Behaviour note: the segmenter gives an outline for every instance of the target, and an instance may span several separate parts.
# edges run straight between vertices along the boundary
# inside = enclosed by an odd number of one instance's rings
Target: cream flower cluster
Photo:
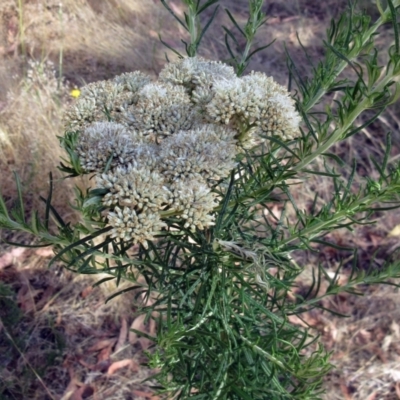
[[[184,220],[184,228],[204,229],[214,223],[213,211],[217,205],[217,197],[213,189],[220,180],[226,178],[235,167],[235,157],[242,149],[268,142],[268,137],[276,137],[284,141],[299,137],[299,116],[295,109],[293,100],[284,88],[262,73],[253,73],[239,79],[232,68],[224,64],[194,57],[168,64],[161,72],[156,82],[141,72],[126,73],[108,81],[92,83],[84,87],[79,98],[66,114],[65,119],[67,132],[78,132],[78,139],[73,150],[78,156],[82,169],[87,173],[95,173],[97,187],[105,193],[102,199],[103,211],[108,224],[112,227],[111,236],[144,245],[165,227],[168,216]]]

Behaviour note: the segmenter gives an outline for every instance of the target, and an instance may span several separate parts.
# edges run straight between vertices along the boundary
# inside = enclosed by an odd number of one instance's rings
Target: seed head
[[[212,213],[218,204],[215,200],[216,194],[212,193],[207,184],[198,180],[188,179],[176,181],[171,187],[172,195],[172,203],[171,208],[178,212],[179,212],[179,217],[185,220],[184,228],[190,228],[193,232],[196,228],[203,230],[209,226],[214,225],[214,217]]]
[[[85,171],[90,172],[94,171],[103,172],[107,164],[112,169],[120,165],[125,165],[135,160],[135,151],[136,147],[141,141],[141,137],[137,132],[129,131],[122,125],[111,122],[95,122],[86,128],[79,137],[76,149],[82,166]]]
[[[137,213],[134,209],[127,207],[119,208],[121,207],[115,207],[114,211],[108,212],[107,217],[108,223],[112,228],[110,237],[115,238],[119,238],[126,241],[132,240],[136,244],[141,243],[146,249],[148,246],[147,241],[154,240],[154,236],[166,226],[166,224],[160,220],[159,214],[148,209],[148,210]]]
[[[160,143],[164,138],[173,134],[178,131],[192,128],[197,123],[196,119],[197,111],[192,107],[189,96],[182,87],[176,86],[169,84],[148,84],[141,89],[138,94],[138,101],[125,112],[124,116],[126,125],[133,127],[154,143]]]
[[[111,207],[118,205],[122,207],[126,206],[142,212],[149,210],[156,212],[169,202],[170,193],[164,184],[165,178],[159,173],[155,171],[151,172],[147,167],[134,167],[130,165],[128,168],[119,167],[111,172],[103,174],[97,178],[97,187],[108,189],[108,193],[102,198],[103,204],[107,207]]]
[[[231,131],[222,132],[223,129],[210,125],[203,125],[196,129],[188,131],[182,131],[164,140],[161,147],[160,156],[160,170],[169,180],[188,179],[198,180],[199,175],[206,180],[217,180],[226,177],[236,165],[235,161],[236,151],[235,140]]]

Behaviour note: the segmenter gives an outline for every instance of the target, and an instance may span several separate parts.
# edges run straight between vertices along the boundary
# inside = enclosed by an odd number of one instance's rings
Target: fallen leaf
[[[54,256],[54,252],[52,248],[47,248],[48,247],[44,248],[40,248],[35,251],[35,254],[41,257],[47,258],[48,257],[52,257]]]
[[[20,247],[16,247],[0,257],[0,269],[2,269],[11,265],[18,261],[21,257],[26,251],[28,249]]]
[[[125,344],[128,336],[128,326],[126,318],[122,317],[121,322],[121,327],[119,336],[115,349],[116,352],[120,350]]]
[[[400,328],[399,324],[398,324],[394,321],[392,321],[392,323],[390,327],[391,330],[396,338],[400,338]]]
[[[93,287],[91,286],[89,286],[84,289],[83,290],[81,293],[81,297],[84,299],[90,295],[93,291]]]
[[[34,298],[38,295],[43,292],[42,288],[37,290],[31,289],[29,285],[23,285],[19,290],[17,294],[17,302],[19,305],[22,311],[28,313],[32,311],[36,311],[36,306]]]
[[[102,349],[99,353],[97,358],[98,362],[104,361],[110,359],[114,344],[112,344]]]
[[[148,392],[137,390],[132,390],[132,394],[136,395],[137,396],[144,397],[148,399],[154,400],[160,398],[157,396],[153,397],[155,396],[150,392]]]
[[[400,236],[400,225],[396,225],[387,235],[387,237],[396,237]]]
[[[111,364],[109,368],[108,367],[107,375],[111,375],[115,373],[118,370],[122,368],[128,367],[134,372],[138,372],[139,370],[139,366],[131,359],[126,359],[118,361],[117,361]]]
[[[114,345],[117,339],[115,338],[111,338],[109,339],[104,339],[97,342],[89,348],[88,347],[87,351],[92,352],[99,351],[107,347],[112,346]]]
[[[363,345],[365,345],[371,342],[371,336],[372,338],[371,332],[370,332],[365,329],[360,329],[355,338],[357,339],[357,343]]]
[[[344,384],[341,384],[340,387],[342,392],[344,396],[344,399],[347,400],[351,400],[354,398],[351,395],[349,388]]]

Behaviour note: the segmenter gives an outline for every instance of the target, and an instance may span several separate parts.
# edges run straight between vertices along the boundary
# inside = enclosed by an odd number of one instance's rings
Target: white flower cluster
[[[83,88],[81,96],[66,115],[66,131],[77,131],[79,136],[74,149],[85,172],[96,174],[98,188],[104,189],[105,194],[102,200],[108,224],[112,227],[111,236],[144,245],[166,226],[165,217],[170,215],[185,220],[184,228],[203,229],[213,224],[213,211],[217,205],[213,188],[220,179],[226,178],[235,167],[236,154],[246,148],[266,141],[266,137],[276,137],[282,140],[292,140],[299,136],[299,116],[295,110],[293,101],[284,88],[262,73],[254,73],[239,79],[231,66],[198,58],[185,58],[164,68],[155,82],[140,72],[126,73],[108,81],[93,83]]]

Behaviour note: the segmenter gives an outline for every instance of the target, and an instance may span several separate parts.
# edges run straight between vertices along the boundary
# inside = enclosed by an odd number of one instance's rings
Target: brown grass
[[[164,63],[165,48],[158,42],[158,32],[172,46],[178,47],[185,34],[157,1],[123,0],[63,0],[61,8],[59,0],[22,0],[22,11],[17,0],[2,0],[0,6],[0,143],[1,192],[10,200],[16,195],[11,172],[15,169],[21,176],[29,209],[39,206],[37,193],[47,189],[48,172],[55,171],[61,155],[57,137],[63,132],[62,115],[73,99],[68,95],[71,88],[127,71],[140,70],[156,75]],[[135,373],[135,364],[143,358],[140,344],[126,340],[120,349],[115,346],[125,327],[135,321],[129,295],[104,306],[106,292],[98,289],[91,291],[92,280],[73,276],[58,268],[46,271],[46,259],[35,253],[14,254],[4,247],[0,257],[0,280],[8,285],[9,290],[4,296],[0,285],[0,302],[17,305],[22,314],[13,322],[0,310],[0,390],[8,389],[0,397],[6,399],[72,399],[68,393],[86,392],[87,398],[108,399],[151,398],[138,392],[147,390],[138,381],[149,372],[142,369]],[[325,400],[348,399],[400,399],[398,306],[399,294],[394,288],[365,289],[366,297],[339,296],[331,300],[330,307],[351,316],[346,319],[332,317],[324,313],[311,313],[307,317],[316,327],[327,347],[333,351],[333,363],[338,368],[327,377]],[[284,42],[301,70],[307,73],[305,58],[297,39],[297,33],[313,60],[317,62],[322,53],[321,41],[330,18],[335,16],[346,7],[347,0],[327,0],[323,2],[304,0],[293,0],[289,2],[268,2],[269,23],[263,27],[259,37],[260,45],[277,40],[266,52],[258,55],[251,63],[250,69],[264,71],[283,84],[287,83]],[[392,160],[397,159],[400,152],[399,123],[396,106],[376,123],[344,144],[337,145],[334,152],[349,163],[355,156],[359,162],[358,172],[367,177],[374,173],[369,154],[381,157],[385,130],[394,131]],[[333,239],[347,244],[352,243],[361,249],[360,259],[367,264],[372,254],[380,247],[379,259],[383,261],[389,252],[397,246],[398,237],[388,238],[388,232],[400,223],[400,214],[393,212],[374,226],[358,228],[354,233],[341,231],[334,234]],[[300,209],[309,207],[317,187],[322,197],[329,198],[331,187],[329,181],[315,176],[300,187],[297,196]],[[213,29],[205,39],[201,54],[212,59],[227,59],[222,30]],[[302,285],[306,287],[312,267],[318,262],[335,267],[341,255],[325,248],[319,255],[311,255],[306,264]],[[63,180],[56,183],[55,204],[65,216],[71,213],[67,204],[71,196],[71,189]],[[247,0],[221,0],[222,7],[229,7],[239,22],[245,22]],[[108,364],[129,359],[135,362],[107,375]],[[220,12],[215,25],[231,25],[225,14]],[[103,349],[93,350],[103,340],[112,340]],[[361,6],[373,9],[369,0],[362,0]],[[382,35],[382,47],[391,41],[390,37]],[[13,344],[5,333],[16,339]],[[179,13],[178,0],[174,2]],[[35,374],[42,376],[42,383]]]

